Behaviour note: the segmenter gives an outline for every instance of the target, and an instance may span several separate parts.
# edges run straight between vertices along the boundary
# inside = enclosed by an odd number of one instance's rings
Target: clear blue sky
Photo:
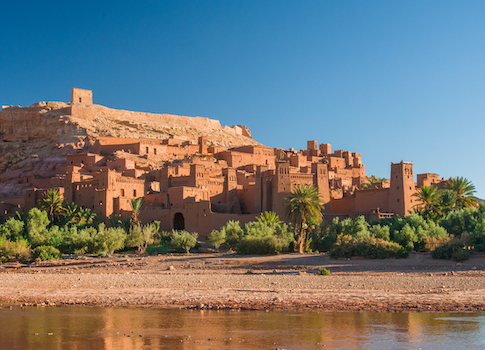
[[[362,153],[367,175],[389,177],[390,162],[413,161],[415,173],[437,173],[444,177],[464,176],[476,185],[478,197],[485,198],[485,163],[482,155],[485,120],[485,1],[283,1],[177,1],[4,1],[1,6],[0,37],[0,104],[26,105],[45,100],[69,101],[71,87],[93,89],[95,103],[122,109],[207,117],[220,120],[223,125],[243,124],[248,126],[256,140],[268,146],[286,148],[306,148],[306,140],[331,143],[333,148]]]

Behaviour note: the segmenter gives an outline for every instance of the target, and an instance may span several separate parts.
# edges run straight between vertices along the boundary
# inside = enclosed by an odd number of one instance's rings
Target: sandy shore
[[[24,303],[42,305],[75,305],[180,308],[244,309],[319,310],[395,312],[412,311],[466,311],[471,312],[485,310],[485,255],[475,255],[468,261],[460,263],[442,260],[434,260],[427,254],[413,254],[409,259],[399,260],[394,259],[374,260],[361,259],[345,260],[332,260],[325,254],[289,254],[274,256],[239,256],[215,254],[182,255],[147,257],[116,256],[105,258],[78,257],[28,266],[15,263],[0,264],[0,301],[4,303]],[[318,274],[319,267],[327,267],[332,275],[324,276]]]

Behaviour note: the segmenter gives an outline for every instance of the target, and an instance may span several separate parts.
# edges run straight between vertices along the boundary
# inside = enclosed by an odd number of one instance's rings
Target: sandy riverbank
[[[0,265],[0,301],[31,304],[111,306],[182,308],[274,309],[289,310],[293,309],[355,311],[485,311],[485,255],[475,255],[468,261],[458,264],[452,261],[434,260],[427,254],[414,254],[408,259],[398,260],[394,259],[374,260],[361,259],[347,260],[331,260],[326,254],[308,255],[289,254],[274,256],[239,256],[215,254],[192,254],[187,256],[183,255],[148,257],[131,257],[117,256],[106,258],[91,258],[81,257],[28,266],[12,263]],[[331,270],[331,276],[318,275],[318,267],[325,267]]]

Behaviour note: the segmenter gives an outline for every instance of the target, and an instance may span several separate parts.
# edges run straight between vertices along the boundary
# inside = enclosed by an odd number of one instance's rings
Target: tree
[[[132,208],[132,225],[134,226],[139,225],[139,219],[138,217],[143,204],[143,198],[137,198],[135,199],[131,199],[130,203]]]
[[[63,201],[61,197],[58,189],[49,189],[44,193],[43,198],[38,201],[38,205],[39,209],[44,210],[47,214],[51,222],[58,222],[61,215],[62,215],[63,209],[62,203]]]
[[[291,195],[285,198],[288,203],[285,209],[285,216],[295,224],[295,230],[297,230],[299,253],[303,253],[307,243],[309,234],[315,225],[321,222],[323,205],[318,188],[312,185],[301,185],[297,184],[293,188]]]
[[[421,215],[427,220],[435,220],[440,213],[439,202],[440,204],[440,197],[437,190],[435,186],[422,186],[411,196],[416,197],[418,203],[417,212]]]
[[[473,207],[478,207],[478,199],[474,195],[475,191],[476,193],[475,187],[470,181],[463,177],[457,177],[455,178],[450,178],[446,184],[444,185],[444,189],[451,190],[453,194],[456,198],[455,207],[458,209]]]
[[[266,226],[273,227],[279,223],[282,222],[279,217],[275,212],[271,211],[267,211],[265,212],[260,214],[260,216],[255,218],[257,221],[262,223],[266,225]]]
[[[97,213],[88,208],[85,208],[81,207],[76,213],[75,219],[73,219],[77,224],[82,226],[85,225],[90,225],[94,223],[97,217]]]
[[[373,188],[373,184],[378,183],[383,183],[388,181],[387,179],[374,176],[373,174],[372,176],[367,178],[367,182],[363,184],[363,189],[371,189]]]
[[[73,202],[69,203],[65,202],[63,202],[62,215],[64,218],[64,222],[69,224],[76,220],[76,215],[79,210],[79,209],[78,205]]]

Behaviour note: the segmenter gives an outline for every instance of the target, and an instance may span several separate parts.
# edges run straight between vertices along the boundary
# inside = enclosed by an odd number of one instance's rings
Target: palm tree
[[[417,198],[418,204],[417,210],[425,219],[430,220],[436,219],[440,212],[439,204],[440,198],[436,187],[432,186],[421,186],[412,196]]]
[[[97,215],[97,213],[88,208],[86,208],[80,207],[78,211],[76,212],[75,219],[74,219],[77,223],[79,225],[89,225],[93,224],[96,219]]]
[[[74,220],[75,222],[76,215],[79,210],[79,209],[78,205],[73,202],[69,203],[65,202],[63,202],[62,214],[63,218],[63,222],[68,223],[73,223]]]
[[[139,225],[139,218],[138,218],[141,208],[143,204],[143,198],[137,198],[135,199],[131,199],[130,203],[132,208],[132,226]]]
[[[269,227],[273,227],[282,221],[280,219],[279,217],[275,212],[271,211],[267,211],[263,213],[256,217],[257,221]]]
[[[63,210],[62,202],[63,202],[58,189],[49,189],[44,193],[43,198],[38,201],[38,205],[39,209],[46,211],[51,222],[58,222]]]
[[[450,178],[447,182],[443,187],[446,189],[451,190],[456,198],[455,207],[459,209],[470,207],[476,207],[478,204],[478,198],[474,196],[475,191],[476,193],[475,187],[470,181],[463,177],[457,177],[455,178]]]
[[[387,179],[374,176],[373,174],[372,176],[367,178],[367,181],[369,182],[364,183],[362,188],[365,189],[372,189],[374,183],[378,183],[382,182],[383,183],[388,181]]]
[[[294,186],[291,195],[284,199],[289,202],[285,209],[285,216],[295,224],[295,228],[297,231],[298,237],[299,253],[303,253],[306,246],[309,234],[313,227],[322,220],[322,213],[323,205],[318,188],[312,185],[298,185],[300,184]]]
[[[443,217],[446,217],[447,214],[453,210],[457,200],[457,198],[453,192],[452,190],[447,189],[443,189],[438,191],[439,199],[440,211]]]

